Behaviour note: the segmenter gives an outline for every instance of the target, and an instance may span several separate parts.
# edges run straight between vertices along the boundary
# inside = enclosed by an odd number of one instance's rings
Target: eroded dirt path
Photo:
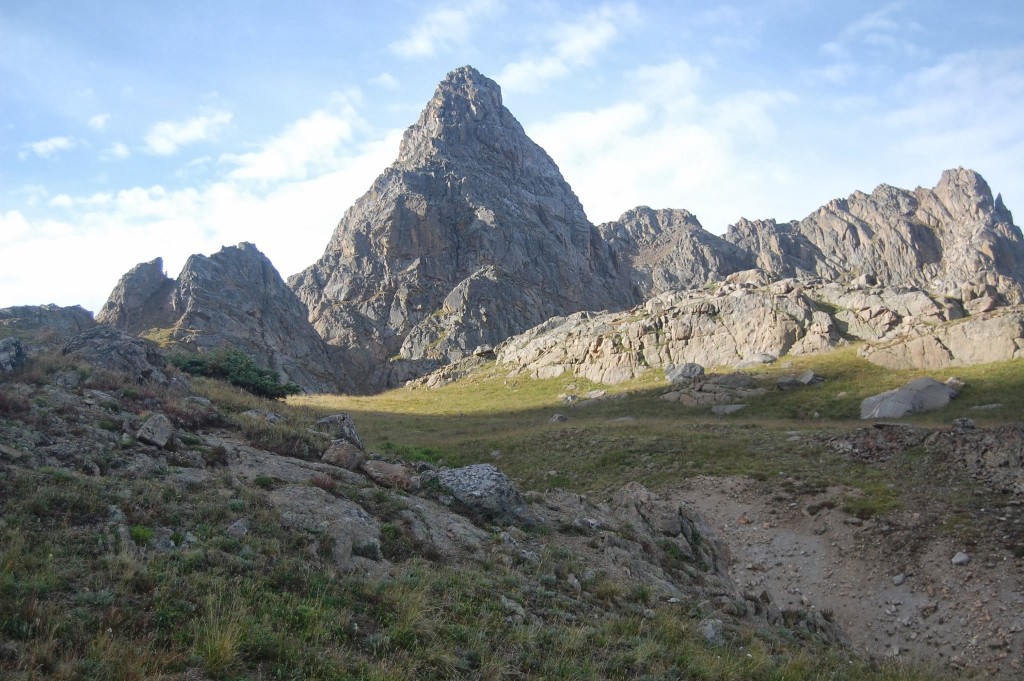
[[[732,576],[740,588],[758,594],[766,588],[782,609],[801,605],[831,611],[856,646],[880,656],[897,655],[980,678],[1024,679],[1024,561],[1014,557],[995,541],[980,540],[969,550],[970,562],[955,566],[951,559],[964,548],[934,530],[932,516],[906,512],[884,520],[862,521],[838,509],[843,490],[835,487],[812,496],[788,497],[765,483],[738,477],[692,479],[680,493],[680,500],[698,508],[732,551]]]

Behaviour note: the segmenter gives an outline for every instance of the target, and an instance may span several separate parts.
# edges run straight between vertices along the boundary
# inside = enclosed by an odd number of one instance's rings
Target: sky
[[[162,257],[169,276],[177,276],[187,257],[244,241],[256,243],[285,278],[319,259],[343,213],[397,156],[399,141],[448,71],[468,63],[502,85],[504,103],[558,165],[594,223],[612,220],[636,205],[690,209],[710,232],[721,234],[740,218],[801,219],[829,200],[883,184],[934,187],[944,169],[962,166],[978,170],[1012,210],[1024,211],[1024,4],[1016,0],[906,0],[897,2],[796,0],[700,1],[436,0],[361,2],[342,0],[182,0],[160,3],[112,0],[0,0],[0,307],[23,304],[78,304],[97,312],[122,274],[138,263]]]

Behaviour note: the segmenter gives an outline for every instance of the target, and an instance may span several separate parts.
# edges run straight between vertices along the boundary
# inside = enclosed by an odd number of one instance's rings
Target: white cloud
[[[111,115],[107,113],[103,113],[92,116],[88,121],[88,126],[93,129],[100,131],[105,129]]]
[[[223,155],[220,160],[238,166],[228,174],[232,180],[253,180],[262,182],[303,179],[332,166],[343,143],[352,140],[353,126],[359,122],[352,101],[358,96],[348,95],[335,95],[334,112],[319,110],[292,124],[281,134],[265,143],[259,151],[237,155]]]
[[[406,58],[419,58],[433,56],[438,53],[466,43],[472,30],[474,23],[499,12],[505,6],[498,0],[472,0],[463,3],[458,7],[443,7],[427,12],[415,25],[411,27],[405,36],[389,45],[392,52]]]
[[[214,138],[219,131],[231,121],[233,117],[231,112],[220,110],[191,118],[182,122],[159,122],[152,127],[145,137],[146,146],[149,151],[158,155],[172,155],[182,146]]]
[[[285,277],[311,264],[321,255],[335,225],[346,210],[396,156],[402,131],[396,129],[368,143],[351,142],[348,130],[359,125],[350,100],[338,96],[332,104],[331,112],[317,111],[288,127],[257,151],[234,158],[230,167],[221,166],[222,177],[206,184],[175,190],[162,185],[127,187],[118,191],[81,196],[48,194],[43,187],[32,188],[33,195],[65,211],[60,221],[37,219],[17,211],[0,214],[0,261],[0,306],[35,303],[80,304],[91,310],[99,309],[120,275],[136,264],[161,255],[170,274],[175,276],[189,254],[211,253],[226,245],[251,240],[266,254]],[[319,157],[314,147],[323,141],[322,134],[347,144],[328,142],[329,152]],[[46,262],[54,276],[41,281],[36,272],[39,262]],[[274,183],[254,182],[273,178]],[[103,255],[92,256],[102,247]]]
[[[391,74],[387,72],[384,72],[369,80],[371,83],[387,89],[395,89],[399,87],[399,81]]]
[[[543,88],[549,81],[564,77],[578,69],[592,64],[599,53],[603,51],[620,35],[623,28],[635,25],[639,20],[639,13],[634,2],[618,4],[606,4],[588,14],[578,22],[559,26],[549,33],[549,50],[547,54],[530,56],[508,64],[497,78],[508,91],[537,91]]]
[[[26,159],[30,152],[42,158],[48,158],[58,152],[72,149],[76,147],[77,143],[74,139],[64,136],[57,136],[25,145],[25,150],[19,153],[19,158]]]
[[[126,159],[130,157],[131,153],[129,149],[125,144],[118,142],[102,152],[101,157],[102,160],[111,160],[115,159],[120,160]]]

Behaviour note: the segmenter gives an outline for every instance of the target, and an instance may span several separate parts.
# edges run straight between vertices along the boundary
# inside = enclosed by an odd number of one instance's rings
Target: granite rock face
[[[375,387],[391,385],[468,354],[478,345],[495,344],[548,318],[584,309],[622,308],[636,302],[622,273],[611,264],[606,245],[552,159],[527,136],[503,103],[499,86],[469,66],[450,72],[416,122],[404,135],[398,158],[344,215],[320,260],[288,281],[309,310],[309,319],[325,340],[349,350],[357,362],[360,382]]]
[[[292,381],[309,391],[330,391],[354,387],[346,382],[343,370],[344,358],[321,339],[309,324],[305,309],[266,257],[252,244],[242,243],[237,246],[226,247],[211,256],[193,255],[187,261],[176,280],[163,275],[161,258],[138,265],[122,277],[97,317],[99,321],[130,333],[154,336],[192,350],[202,351],[227,346],[238,348],[253,357],[258,363],[277,372],[282,382]]]

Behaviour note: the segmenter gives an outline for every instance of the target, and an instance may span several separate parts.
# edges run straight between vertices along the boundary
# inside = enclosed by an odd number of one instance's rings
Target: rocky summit
[[[977,172],[961,168],[945,171],[934,189],[905,190],[882,184],[870,194],[856,192],[847,199],[835,199],[802,220],[781,224],[771,221],[741,221],[730,227],[724,238],[754,256],[757,266],[778,276],[821,277],[830,280],[849,281],[860,277],[889,286],[913,286],[958,298],[966,295],[973,298],[975,291],[998,291],[1006,303],[1018,303],[1024,301],[1024,240],[1008,209]]]
[[[137,335],[195,350],[232,346],[244,351],[262,364],[276,371],[282,381],[292,381],[307,390],[321,392],[353,387],[338,369],[339,360],[331,355],[338,350],[326,345],[309,324],[305,309],[286,285],[269,260],[252,244],[242,243],[237,246],[226,247],[211,256],[193,255],[187,261],[177,279],[166,277],[161,258],[138,265],[122,277],[97,316],[97,321]]]
[[[288,281],[309,309],[311,323],[326,340],[360,355],[357,370],[365,382],[378,387],[395,384],[433,366],[466,356],[480,345],[497,343],[552,316],[588,309],[626,306],[635,301],[622,274],[611,265],[605,243],[550,157],[533,142],[503,103],[499,86],[469,66],[454,70],[442,81],[416,123],[405,132],[398,158],[344,215],[320,260]]]

